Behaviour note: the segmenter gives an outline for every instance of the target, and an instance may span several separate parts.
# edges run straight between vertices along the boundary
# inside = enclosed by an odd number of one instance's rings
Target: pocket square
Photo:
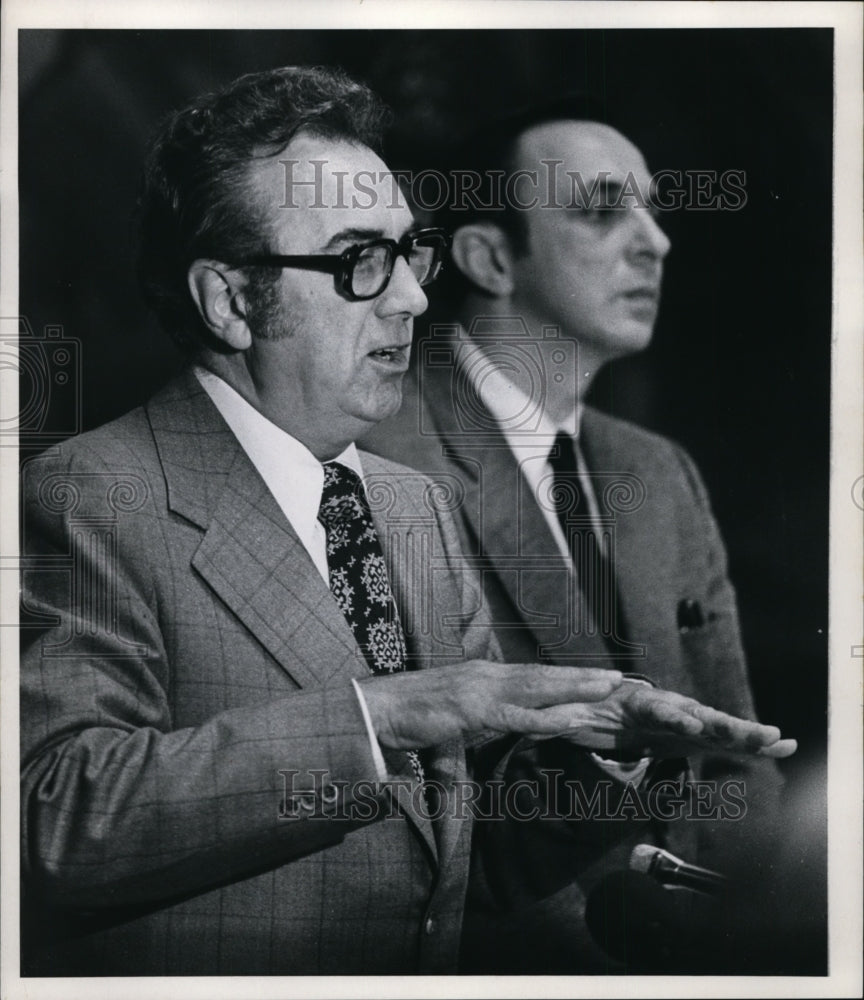
[[[704,625],[705,619],[700,602],[689,599],[684,599],[679,602],[677,610],[677,622],[679,631],[684,632]]]

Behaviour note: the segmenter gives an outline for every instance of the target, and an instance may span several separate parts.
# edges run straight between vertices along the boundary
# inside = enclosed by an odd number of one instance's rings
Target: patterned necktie
[[[390,585],[384,558],[361,481],[352,470],[337,462],[324,463],[324,483],[318,518],[325,528],[327,536],[327,553],[330,590],[351,628],[370,669],[375,674],[391,674],[405,670],[406,651],[403,632]],[[424,782],[423,768],[416,750],[408,750],[408,755],[417,780]]]

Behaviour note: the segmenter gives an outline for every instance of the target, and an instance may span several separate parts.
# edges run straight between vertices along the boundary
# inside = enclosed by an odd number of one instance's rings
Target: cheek
[[[327,300],[317,303],[305,312],[309,330],[312,334],[308,338],[310,349],[314,351],[316,365],[324,380],[337,378],[339,373],[356,366],[362,342],[362,320],[344,308],[346,304],[341,300],[334,302]]]
[[[540,251],[536,256],[539,267],[549,275],[555,277],[558,282],[565,281],[578,282],[584,285],[599,272],[603,270],[601,263],[603,255],[598,243],[589,239],[583,232],[570,228],[557,228],[550,228]]]
[[[563,307],[566,303],[569,312],[575,311],[580,312],[590,311],[596,303],[602,300],[603,276],[601,272],[582,256],[575,253],[569,254],[562,252],[550,265],[543,279],[548,298],[557,300]]]

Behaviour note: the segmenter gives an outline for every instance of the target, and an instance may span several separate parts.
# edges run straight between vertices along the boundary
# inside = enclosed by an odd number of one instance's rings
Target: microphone
[[[727,878],[720,874],[683,861],[664,849],[646,844],[639,844],[632,851],[629,863],[630,870],[651,876],[663,886],[685,888],[710,895],[715,895],[722,891],[728,884]]]
[[[632,850],[628,869],[609,872],[591,888],[586,901],[585,920],[594,942],[619,966],[608,971],[651,974],[781,975],[800,968],[815,968],[814,956],[819,945],[813,939],[813,924],[795,914],[789,898],[802,889],[795,886],[795,871],[785,863],[778,874],[769,864],[767,851],[729,880],[718,873],[689,864],[662,849],[642,843]],[[789,952],[800,946],[801,956]],[[797,943],[787,947],[789,939]]]

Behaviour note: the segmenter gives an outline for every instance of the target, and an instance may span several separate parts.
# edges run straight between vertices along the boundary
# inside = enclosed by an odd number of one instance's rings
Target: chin
[[[396,414],[400,410],[402,403],[401,387],[381,398],[377,399],[366,408],[362,418],[374,425]]]
[[[607,341],[610,350],[610,355],[614,357],[623,357],[643,351],[649,346],[653,337],[654,327],[653,323],[649,324],[630,324],[617,331]]]

